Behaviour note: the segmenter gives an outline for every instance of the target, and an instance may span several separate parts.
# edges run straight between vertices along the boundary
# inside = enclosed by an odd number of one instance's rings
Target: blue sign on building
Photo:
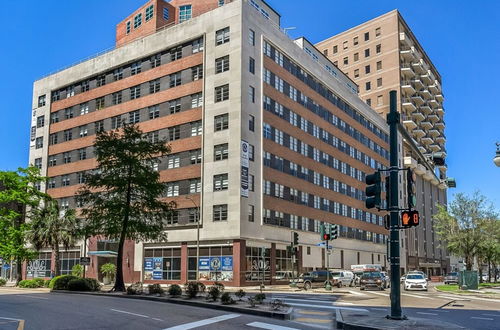
[[[201,271],[206,270],[210,270],[210,258],[208,257],[201,257],[199,258],[199,262],[198,269]]]
[[[222,257],[222,265],[221,270],[224,271],[232,271],[233,269],[233,257]]]
[[[153,279],[155,279],[159,280],[163,279],[163,272],[161,271],[153,271]]]
[[[152,271],[153,269],[153,258],[145,258],[144,261],[144,270],[148,271]]]

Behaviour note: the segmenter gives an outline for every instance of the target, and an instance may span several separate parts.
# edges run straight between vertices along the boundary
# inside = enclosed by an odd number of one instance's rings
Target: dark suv
[[[326,286],[327,278],[328,278],[332,287],[335,286],[337,281],[333,279],[331,272],[328,277],[328,271],[324,270],[319,270],[317,271],[313,271],[309,273],[302,274],[297,281],[297,287],[302,288],[306,290],[313,288],[321,288]]]
[[[360,290],[364,290],[367,289],[372,288],[380,290],[384,290],[384,280],[383,276],[380,272],[376,271],[367,271],[369,272],[364,272],[360,280]]]

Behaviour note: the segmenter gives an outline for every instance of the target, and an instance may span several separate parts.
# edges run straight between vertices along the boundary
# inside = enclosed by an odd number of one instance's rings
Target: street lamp
[[[190,197],[189,196],[185,196],[185,198],[191,201],[194,205],[196,209],[195,216],[195,221],[197,225],[197,235],[196,254],[196,281],[200,280],[199,279],[199,253],[200,237],[200,233],[199,208],[195,201]],[[188,263],[189,266],[189,261]],[[188,259],[189,260],[189,256]]]
[[[493,161],[497,167],[500,167],[500,142],[496,142],[496,146],[497,148],[495,158],[494,156]]]

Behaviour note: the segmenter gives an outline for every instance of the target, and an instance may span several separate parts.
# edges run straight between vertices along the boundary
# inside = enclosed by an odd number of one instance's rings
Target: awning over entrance
[[[117,252],[113,251],[90,251],[89,250],[88,255],[102,257],[117,257]]]

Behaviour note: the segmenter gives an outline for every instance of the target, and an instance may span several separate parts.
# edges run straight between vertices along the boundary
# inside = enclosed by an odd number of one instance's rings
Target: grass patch
[[[437,290],[445,292],[450,292],[462,294],[474,294],[477,292],[471,292],[467,290],[460,290],[458,285],[439,285],[435,287]],[[500,284],[488,283],[483,283],[479,285],[480,288],[490,287],[497,286]],[[481,292],[481,294],[495,294],[492,292]],[[484,284],[486,285],[482,285],[482,284]]]
[[[480,282],[479,287],[483,288],[482,287],[486,288],[493,287],[499,287],[500,285],[500,283],[481,283]]]
[[[458,285],[439,285],[435,288],[441,291],[447,291],[445,292],[454,291],[459,291]]]

